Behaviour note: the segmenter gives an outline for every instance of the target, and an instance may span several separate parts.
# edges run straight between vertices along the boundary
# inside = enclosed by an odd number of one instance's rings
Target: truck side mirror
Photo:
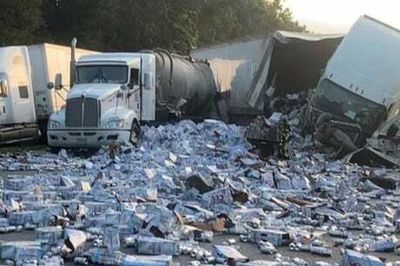
[[[61,73],[57,73],[55,77],[54,89],[55,88],[57,90],[61,90],[63,86],[62,85],[62,75]]]
[[[151,74],[149,72],[145,72],[144,75],[144,85],[145,89],[150,89],[151,87]]]
[[[49,82],[47,85],[47,88],[50,90],[54,88],[55,86],[53,82]]]
[[[8,85],[6,80],[0,80],[0,96],[5,97],[9,96],[8,95]]]
[[[124,91],[128,90],[128,86],[124,84],[122,84],[120,88],[122,88],[120,89]]]

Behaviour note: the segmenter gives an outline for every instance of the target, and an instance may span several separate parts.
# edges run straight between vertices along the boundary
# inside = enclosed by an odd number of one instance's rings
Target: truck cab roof
[[[87,64],[103,62],[107,63],[120,64],[124,64],[129,65],[133,64],[139,61],[140,59],[142,54],[140,53],[101,53],[97,54],[87,55],[81,57],[78,62],[78,64]]]

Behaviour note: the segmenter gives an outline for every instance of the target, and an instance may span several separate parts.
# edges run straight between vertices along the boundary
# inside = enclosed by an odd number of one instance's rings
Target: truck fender
[[[131,112],[130,114],[129,114],[127,123],[131,125],[131,132],[135,133],[137,137],[138,136],[139,136],[141,132],[140,123],[137,115],[136,112],[132,111]]]
[[[130,133],[129,142],[130,142],[134,145],[136,145],[140,136],[141,132],[140,124],[137,116],[135,112],[131,112],[133,113],[129,115],[128,123],[132,126],[130,126]]]

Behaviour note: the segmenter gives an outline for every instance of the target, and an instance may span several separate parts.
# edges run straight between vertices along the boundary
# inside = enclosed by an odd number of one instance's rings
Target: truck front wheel
[[[138,143],[138,139],[140,135],[141,131],[140,127],[137,121],[135,119],[132,123],[130,132],[130,136],[129,141],[134,145],[136,145]]]

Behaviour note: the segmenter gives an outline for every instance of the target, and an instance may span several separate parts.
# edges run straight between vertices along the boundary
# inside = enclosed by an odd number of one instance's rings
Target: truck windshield
[[[384,105],[380,105],[347,90],[333,82],[327,79],[325,79],[320,82],[319,87],[313,97],[313,103],[317,105],[321,109],[343,119],[353,123],[359,124],[363,130],[370,134],[373,133],[385,117],[386,113],[386,109]]]
[[[128,79],[128,66],[108,65],[89,65],[87,66],[77,66],[76,70],[77,76],[77,83],[109,83],[122,84],[127,83]]]

